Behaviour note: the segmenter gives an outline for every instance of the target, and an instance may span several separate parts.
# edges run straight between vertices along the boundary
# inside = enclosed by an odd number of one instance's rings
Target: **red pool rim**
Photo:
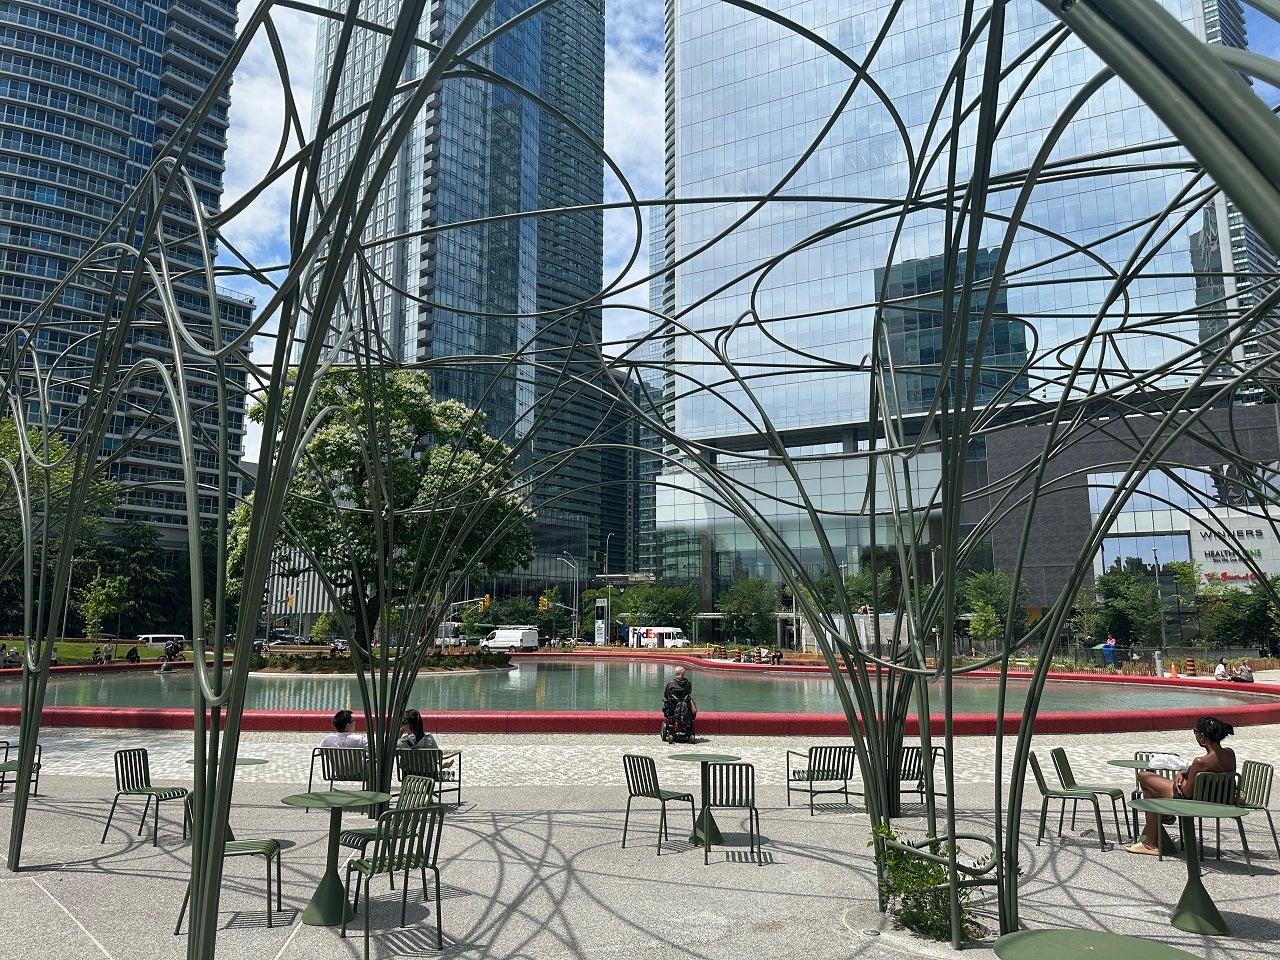
[[[655,711],[453,711],[423,714],[424,726],[438,733],[585,733],[658,735],[661,712]],[[1170,710],[1093,711],[1084,713],[1042,712],[1034,719],[1037,734],[1133,732],[1190,729],[1206,708],[1181,708]],[[793,714],[733,713],[702,711],[696,724],[701,735],[723,735],[838,737],[850,735],[847,719],[841,714]],[[46,707],[42,714],[42,725],[104,728],[191,730],[194,716],[189,709],[78,707]],[[331,730],[331,712],[245,710],[241,729],[285,733],[317,733]],[[1280,687],[1253,683],[1248,690],[1232,689],[1259,698],[1259,703],[1214,707],[1211,713],[1237,727],[1280,723]],[[753,665],[663,653],[662,662],[679,662],[701,670],[728,670],[778,675],[827,672],[824,665]],[[1222,690],[1220,683],[1214,680],[1050,673],[1049,679],[1059,682],[1098,682]],[[960,736],[991,736],[996,732],[997,718],[995,714],[966,714],[953,717],[953,730]],[[522,656],[544,662],[577,662],[594,659],[612,659],[626,654],[537,653]],[[18,705],[0,705],[0,724],[16,725],[20,718]],[[86,668],[97,671],[155,670],[155,663]],[[1003,727],[1006,734],[1018,732],[1021,714],[1005,714]],[[943,734],[943,718],[932,716],[929,729],[934,736]],[[918,718],[908,717],[907,735],[919,734]],[[1009,672],[1010,679],[1031,679],[1030,672]],[[59,667],[55,672],[80,672],[80,667]],[[992,672],[969,674],[975,677],[993,677]],[[356,713],[357,728],[363,728],[363,718]]]

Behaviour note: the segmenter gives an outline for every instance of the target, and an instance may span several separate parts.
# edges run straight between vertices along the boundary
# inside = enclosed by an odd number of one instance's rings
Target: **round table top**
[[[270,761],[265,758],[243,757],[237,757],[236,761],[236,765],[254,765],[265,764]],[[188,758],[186,762],[193,765],[197,762],[195,758]]]
[[[281,802],[287,805],[311,808],[342,808],[373,805],[389,801],[391,797],[389,793],[374,791],[330,790],[297,794],[283,797]]]
[[[994,951],[1001,960],[1079,960],[1084,957],[1093,960],[1193,960],[1193,954],[1157,941],[1105,932],[1070,929],[1022,930],[999,937],[994,944]]]
[[[1121,758],[1117,759],[1110,759],[1106,761],[1109,765],[1138,770],[1150,769],[1155,770],[1162,770],[1167,768],[1152,765],[1150,760],[1144,759],[1141,760],[1133,758]]]
[[[1250,808],[1194,800],[1183,798],[1140,798],[1129,801],[1132,808],[1146,812],[1184,817],[1227,818],[1234,818],[1243,816],[1250,812]]]
[[[705,754],[675,754],[669,755],[668,759],[680,761],[695,762],[716,762],[729,763],[739,761],[740,757],[732,755],[707,753]]]

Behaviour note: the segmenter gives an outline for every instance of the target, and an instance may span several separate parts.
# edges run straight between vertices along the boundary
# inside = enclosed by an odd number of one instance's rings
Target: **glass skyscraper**
[[[493,219],[507,215],[603,202],[603,163],[597,150],[555,114],[559,112],[598,143],[603,139],[604,10],[602,0],[566,0],[536,14],[469,53],[470,70],[455,70],[429,95],[377,196],[375,212],[366,229],[372,272],[388,280],[372,292],[382,341],[405,364],[459,357],[458,364],[432,364],[433,392],[484,411],[487,429],[510,445],[524,444],[520,467],[536,480],[533,578],[563,580],[571,569],[555,559],[568,550],[585,573],[612,531],[620,547],[623,531],[606,529],[620,513],[601,499],[626,496],[620,486],[600,487],[604,468],[599,451],[575,449],[600,435],[607,402],[588,394],[568,404],[556,396],[562,376],[594,377],[601,333],[600,310],[579,307],[602,287],[602,217],[598,210]],[[386,35],[359,29],[336,78],[340,27],[322,22],[317,41],[317,103],[330,83],[336,95],[335,116],[342,116],[368,98],[385,52]],[[403,75],[423,76],[433,55],[432,46],[456,28],[469,5],[458,0],[431,0]],[[321,171],[321,191],[330,193],[348,170],[350,144],[363,121],[357,117],[326,152]],[[468,39],[486,36],[528,8],[528,0],[498,0]],[[399,3],[369,0],[361,5],[360,16],[385,25],[397,14]],[[513,365],[474,361],[477,356],[519,357]]]
[[[1196,344],[1212,344],[1223,314],[1252,304],[1247,277],[1275,275],[1275,259],[1226,199],[1196,194],[1212,186],[1137,95],[1114,79],[1070,118],[1042,176],[1021,196],[1026,170],[1083,83],[1103,69],[1099,60],[1037,3],[1005,5],[998,122],[987,192],[974,201],[963,189],[978,162],[975,110],[956,122],[952,115],[980,98],[986,40],[982,35],[959,73],[962,90],[949,92],[965,26],[961,9],[922,0],[782,0],[769,9],[813,34],[714,0],[667,0],[666,192],[662,302],[667,313],[702,335],[669,338],[670,428],[713,449],[716,466],[751,488],[750,502],[809,566],[825,568],[813,524],[798,505],[796,482],[769,454],[765,418],[799,465],[818,507],[833,510],[823,530],[850,573],[887,503],[854,506],[866,491],[865,461],[842,457],[874,444],[871,362],[887,369],[882,410],[906,418],[930,404],[941,373],[940,309],[950,285],[945,264],[972,277],[979,295],[959,312],[993,318],[981,348],[970,336],[969,357],[981,356],[983,402],[1026,403],[1056,399],[1073,360],[1097,372],[1093,389],[1101,392],[1136,370],[1159,370]],[[695,474],[668,468],[656,495],[658,531],[697,535],[704,555],[692,575],[723,580],[743,572],[776,578],[776,569],[751,532],[718,505]],[[1244,18],[1239,0],[1167,0],[1163,5],[1205,41],[1245,46]],[[969,201],[983,203],[976,261],[954,254],[947,227]],[[925,455],[912,473],[914,494],[927,496],[937,482],[939,459]],[[1146,256],[1115,308],[1109,307],[1114,271]],[[730,366],[749,381],[751,396],[728,381],[708,386]],[[690,556],[670,555],[666,572],[688,576]],[[987,285],[997,256],[1005,257],[1000,288]],[[1185,363],[1161,385],[1174,386],[1190,377]],[[1027,202],[1016,228],[1008,227],[1020,198]],[[1158,331],[1143,330],[1144,318],[1164,317]],[[1096,320],[1107,337],[1087,336]],[[889,528],[875,539],[893,542]]]
[[[147,173],[154,155],[175,136],[228,54],[236,32],[236,0],[15,0],[4,5],[0,45],[0,334],[30,325],[33,311],[103,233]],[[186,523],[181,459],[170,406],[154,375],[131,378],[105,440],[106,452],[117,457],[109,468],[125,487],[119,518],[155,521],[170,542],[182,535],[175,528]],[[29,400],[25,414],[30,422],[51,424],[71,435],[78,427],[87,392],[66,357],[92,358],[83,338],[110,322],[112,306],[99,285],[76,280],[47,313],[35,343],[44,364],[78,343],[53,369],[47,406]],[[208,117],[191,138],[185,169],[194,182],[199,203],[213,212],[220,208],[230,96],[224,88]],[[188,355],[189,394],[197,412],[196,436],[216,441],[217,425],[225,419],[230,432],[233,463],[237,461],[243,435],[245,371],[233,367],[227,409],[217,405],[213,369]],[[171,265],[178,272],[201,264],[194,216],[180,201],[165,204],[162,228]],[[155,319],[139,316],[122,359],[124,366],[150,356],[172,368],[175,344]],[[186,276],[175,283],[177,305],[190,329],[208,332],[211,300],[200,276]],[[252,317],[252,300],[218,290],[223,333],[243,331]],[[197,454],[200,483],[216,487],[217,459],[211,451]],[[218,507],[212,498],[200,508],[212,520]]]

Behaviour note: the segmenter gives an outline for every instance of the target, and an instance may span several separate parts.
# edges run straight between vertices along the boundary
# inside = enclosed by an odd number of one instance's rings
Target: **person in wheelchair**
[[[694,736],[694,719],[696,715],[696,706],[692,696],[692,684],[685,674],[685,668],[677,665],[675,675],[664,687],[663,720],[661,735],[664,742],[673,741],[678,738],[688,741]]]

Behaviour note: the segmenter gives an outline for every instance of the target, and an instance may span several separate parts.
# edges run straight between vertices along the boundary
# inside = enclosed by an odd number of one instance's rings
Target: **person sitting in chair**
[[[137,645],[130,647],[125,656],[127,662],[135,664],[140,662],[140,655],[136,646]]]
[[[336,712],[333,718],[332,723],[336,732],[326,735],[322,740],[320,746],[325,747],[342,747],[365,748],[368,741],[364,735],[352,732],[354,728],[354,719],[352,711],[343,709]]]

